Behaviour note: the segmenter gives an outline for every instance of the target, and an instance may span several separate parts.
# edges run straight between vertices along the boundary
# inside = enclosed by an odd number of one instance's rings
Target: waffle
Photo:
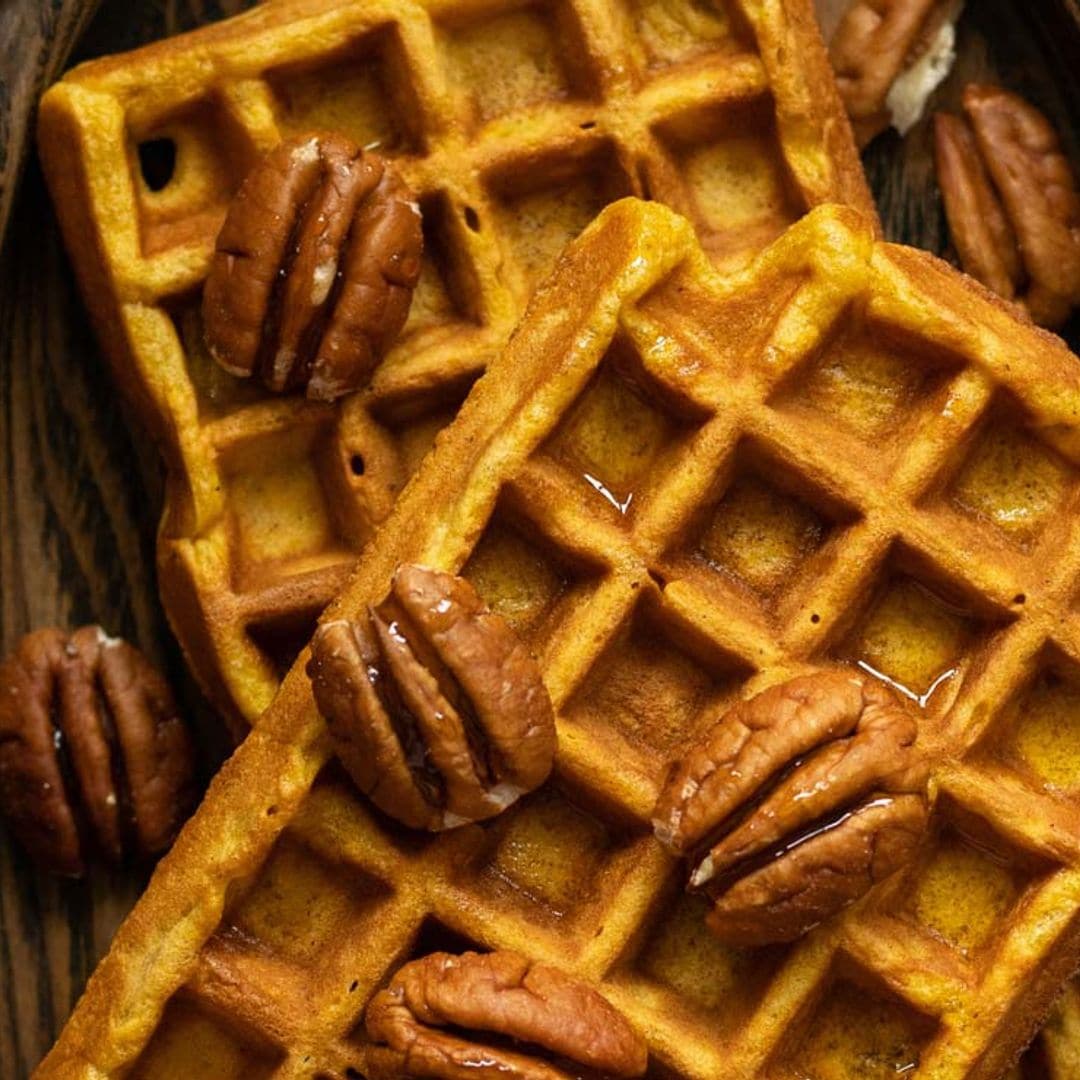
[[[516,948],[594,983],[649,1038],[655,1078],[768,1078],[999,1077],[1033,1033],[1080,956],[1080,749],[1073,720],[1080,695],[1080,368],[1058,339],[1016,320],[999,301],[927,254],[876,242],[869,224],[847,208],[817,208],[743,273],[727,279],[711,268],[687,221],[659,205],[626,199],[607,209],[571,248],[509,344],[411,482],[327,618],[350,617],[383,597],[395,566],[408,561],[463,573],[535,651],[556,709],[560,746],[554,779],[495,820],[436,836],[411,833],[372,812],[334,760],[300,657],[265,716],[222,772],[116,941],[39,1076],[273,1076],[363,1077],[365,1002],[404,960],[439,949]],[[654,841],[648,820],[668,762],[734,699],[825,661],[858,664],[910,698],[936,762],[933,838],[915,865],[794,945],[732,950],[711,939],[701,923],[705,902],[681,892],[684,872]]]
[[[69,248],[114,375],[159,440],[169,474],[159,549],[159,579],[167,613],[203,688],[239,729],[259,715],[396,494],[489,359],[498,353],[556,252],[612,198],[634,193],[663,201],[692,217],[715,260],[729,266],[760,250],[809,207],[833,200],[874,212],[807,0],[722,1],[710,12],[690,0],[507,0],[420,4],[406,0],[279,0],[230,21],[72,71],[42,102],[40,148]],[[424,208],[428,256],[409,322],[369,392],[333,408],[268,394],[219,371],[203,348],[198,295],[228,200],[256,156],[285,136],[313,128],[333,128],[396,159]]]

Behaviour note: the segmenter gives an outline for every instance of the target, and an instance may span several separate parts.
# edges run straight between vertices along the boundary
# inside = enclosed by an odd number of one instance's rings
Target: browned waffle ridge
[[[499,351],[559,249],[611,199],[634,193],[662,201],[691,217],[716,261],[731,265],[757,252],[810,207],[831,200],[874,212],[808,0],[720,0],[710,8],[688,0],[478,0],[420,4],[409,0],[277,0],[221,24],[73,70],[43,98],[39,142],[48,180],[88,306],[117,380],[158,440],[170,474],[159,545],[159,578],[167,612],[199,681],[240,731],[268,705],[282,676],[405,481],[489,359]],[[225,206],[252,161],[282,137],[312,128],[334,128],[393,157],[421,198],[429,256],[406,330],[368,393],[330,407],[270,395],[218,371],[202,347],[197,301]]]
[[[409,834],[373,814],[334,763],[300,657],[268,712],[221,773],[119,936],[38,1077],[364,1075],[364,1002],[405,958],[440,948],[516,948],[592,982],[649,1038],[657,1078],[887,1076],[909,1064],[933,1080],[1000,1077],[1040,1022],[1080,954],[1080,742],[1071,723],[1080,691],[1080,366],[1056,338],[1018,322],[1001,303],[925,253],[876,242],[870,226],[848,209],[816,209],[743,274],[727,279],[711,269],[687,222],[659,205],[629,200],[608,208],[570,249],[513,338],[413,480],[327,618],[356,614],[384,594],[393,568],[406,561],[464,573],[534,647],[556,708],[560,743],[555,779],[495,821],[432,838]],[[922,735],[935,750],[936,825],[925,858],[792,947],[731,951],[707,938],[697,902],[681,896],[682,872],[653,840],[648,820],[667,759],[733,698],[822,662],[863,663],[917,701]],[[1053,1036],[1067,1042],[1068,1007]]]

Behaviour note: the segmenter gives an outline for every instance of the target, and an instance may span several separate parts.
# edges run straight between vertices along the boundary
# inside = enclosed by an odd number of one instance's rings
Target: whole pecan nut
[[[356,783],[384,812],[411,827],[441,830],[494,816],[547,779],[553,764],[556,740],[552,705],[537,665],[506,621],[488,609],[467,580],[447,573],[410,565],[396,570],[388,597],[361,619],[325,622],[316,632],[308,669],[318,707],[327,720],[338,754]]]
[[[830,671],[793,679],[731,708],[687,758],[674,766],[654,811],[654,832],[670,851],[693,858],[690,887],[706,891],[715,902],[707,922],[721,939],[744,945],[793,940],[855,900],[910,859],[926,828],[925,774],[914,746],[917,732],[914,720],[885,687],[852,674]]]
[[[964,270],[1007,299],[1018,299],[1037,323],[1053,328],[1062,325],[1080,302],[1080,195],[1076,176],[1064,154],[1057,133],[1043,114],[1020,96],[999,87],[974,85],[965,88],[963,104],[967,120],[940,114],[935,119],[935,143],[938,178],[952,237]]]
[[[633,1078],[645,1075],[648,1047],[623,1016],[592,988],[548,966],[507,951],[486,954],[468,953],[458,956],[438,952],[405,965],[370,1003],[366,1015],[366,1030],[371,1042],[368,1073],[372,1080],[400,1080],[405,1077],[461,1080],[490,1074],[520,1080],[572,1080],[586,1076],[598,1078]],[[507,1047],[507,1040],[523,1045]]]
[[[378,155],[363,151],[339,134],[316,133],[289,139],[270,152],[245,180],[230,207],[218,239],[203,297],[203,314],[208,351],[228,372],[245,378],[256,373],[270,390],[280,392],[306,386],[307,397],[328,401],[362,387],[404,325],[419,276],[423,243],[419,205],[395,169]]]
[[[48,869],[76,877],[84,872],[89,856],[97,851],[116,864],[127,854],[148,856],[166,849],[194,802],[194,751],[186,724],[180,719],[168,686],[142,654],[128,643],[107,637],[99,627],[88,626],[71,634],[52,628],[27,635],[0,668],[0,807],[14,834],[33,857]]]
[[[955,5],[948,0],[854,0],[838,25],[830,45],[830,59],[836,74],[838,87],[851,121],[859,145],[864,146],[890,125],[890,113],[887,104],[890,91],[901,73],[918,58],[952,14]]]

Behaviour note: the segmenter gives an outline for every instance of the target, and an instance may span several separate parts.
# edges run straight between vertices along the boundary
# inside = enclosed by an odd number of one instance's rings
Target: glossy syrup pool
[[[917,1073],[921,1049],[933,1032],[933,1022],[894,996],[843,980],[833,984],[808,1024],[805,1037],[793,1057],[794,1069],[788,1074],[800,1080],[892,1080]]]
[[[959,509],[990,523],[1010,540],[1028,548],[1048,523],[1075,480],[1075,473],[1060,456],[1019,427],[1003,423],[992,424],[977,440],[951,485],[949,494],[952,501]]]
[[[650,403],[629,378],[624,377],[613,362],[607,361],[548,443],[547,452],[579,477],[594,498],[623,516],[628,514],[654,463],[676,434],[677,426],[673,418]]]
[[[871,674],[884,680],[906,696],[924,706],[957,674],[978,631],[978,622],[971,613],[947,600],[928,586],[906,575],[895,575],[889,579],[841,649],[841,658],[854,662]]]

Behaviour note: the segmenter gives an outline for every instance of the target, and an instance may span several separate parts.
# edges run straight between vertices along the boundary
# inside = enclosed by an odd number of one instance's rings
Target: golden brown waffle
[[[236,719],[257,717],[401,486],[520,317],[532,288],[564,245],[611,199],[633,193],[664,201],[691,217],[718,263],[738,263],[761,249],[809,207],[831,200],[874,212],[808,0],[721,0],[709,9],[691,0],[479,0],[421,4],[407,0],[280,0],[236,19],[72,71],[42,102],[40,148],[64,230],[94,321],[118,380],[159,440],[170,474],[159,549],[159,573],[166,609],[194,669],[213,700]],[[313,128],[335,128],[396,158],[424,208],[428,257],[407,329],[368,393],[333,408],[271,395],[221,372],[203,350],[198,298],[225,205],[253,160],[283,136]]]
[[[401,561],[463,572],[535,649],[557,711],[559,749],[555,779],[496,820],[434,837],[410,833],[372,812],[335,763],[300,657],[262,721],[224,769],[114,944],[39,1077],[184,1076],[363,1077],[362,1019],[365,1002],[404,959],[439,948],[516,948],[591,981],[648,1036],[656,1077],[845,1080],[905,1075],[996,1078],[1009,1067],[1075,966],[1080,948],[1080,616],[1080,366],[1057,339],[1017,321],[1000,302],[924,253],[875,242],[870,227],[848,209],[819,208],[744,273],[728,280],[711,269],[687,222],[661,206],[628,200],[606,210],[570,250],[511,341],[407,489],[328,618],[357,614],[382,596]],[[732,700],[820,662],[863,663],[911,697],[938,765],[933,838],[917,864],[796,945],[739,951],[714,942],[701,924],[704,902],[681,894],[684,873],[653,839],[648,820],[667,762]]]

